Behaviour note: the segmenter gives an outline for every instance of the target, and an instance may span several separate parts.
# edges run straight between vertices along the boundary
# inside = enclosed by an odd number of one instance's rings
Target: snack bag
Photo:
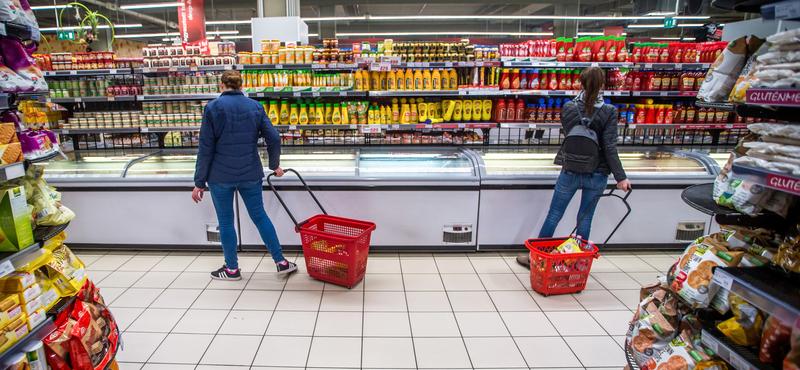
[[[711,66],[697,94],[698,99],[709,102],[720,102],[724,100],[729,96],[734,85],[745,63],[749,45],[756,41],[748,42],[747,37],[741,37],[731,42],[730,42],[722,54],[720,54]]]
[[[555,254],[560,254],[579,253],[583,251],[581,248],[581,241],[573,237],[570,237],[561,244],[550,253]]]
[[[682,333],[680,336],[672,340],[665,348],[660,351],[651,359],[641,365],[641,370],[655,370],[678,369],[685,370],[694,369],[697,363],[710,359],[705,353],[694,348],[694,347],[688,339],[688,333]]]
[[[744,346],[750,346],[758,344],[763,324],[763,315],[758,309],[737,295],[731,294],[730,301],[734,317],[717,324],[717,328],[736,344]]]
[[[765,363],[772,364],[778,364],[788,354],[790,347],[791,328],[782,324],[775,316],[770,316],[767,320],[761,338],[759,350],[759,360]]]
[[[668,315],[671,311],[669,302],[665,302],[664,299],[668,293],[665,290],[661,289],[641,302],[630,324],[627,336],[627,340],[630,346],[632,353],[637,364],[642,364],[647,362],[653,358],[656,354],[667,346],[674,336],[675,330],[674,323],[669,320],[674,317]]]
[[[671,287],[675,291],[695,308],[708,307],[711,298],[715,292],[710,292],[709,288],[712,277],[712,269],[717,266],[727,267],[732,266],[737,266],[742,257],[743,252],[729,251],[720,239],[724,240],[724,233],[718,233],[709,237],[705,237],[700,243],[694,242],[682,256],[676,269],[676,275]]]
[[[772,261],[777,265],[788,271],[796,272],[800,272],[800,236],[794,235],[796,236],[787,236],[780,245],[777,252]]]
[[[47,276],[62,297],[74,295],[81,289],[87,279],[83,262],[74,255],[66,245],[62,245],[52,251],[53,258],[47,263],[46,268]]]

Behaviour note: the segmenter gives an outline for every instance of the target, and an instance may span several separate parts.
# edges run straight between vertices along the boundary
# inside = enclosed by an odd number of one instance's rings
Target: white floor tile
[[[238,290],[222,290],[220,289],[216,290],[206,289],[199,295],[191,307],[195,309],[231,309],[236,302],[237,299],[242,292]]]
[[[606,290],[587,290],[573,295],[581,304],[586,310],[627,310],[626,306],[610,292]]]
[[[455,314],[461,333],[465,337],[500,336],[509,336],[510,334],[501,318],[497,312],[459,312]]]
[[[576,311],[572,312],[547,312],[546,314],[555,327],[562,336],[573,335],[603,335],[606,333],[598,323],[585,311]]]
[[[472,273],[476,273],[470,261],[467,257],[438,257],[438,255],[435,259],[439,272],[443,274],[451,274]]]
[[[194,369],[197,370],[248,370],[251,368],[248,366],[241,366],[219,365],[199,365]]]
[[[245,287],[248,290],[283,290],[288,280],[284,277],[282,277],[274,273],[259,273],[257,272],[252,275]]]
[[[208,285],[205,289],[233,290],[240,290],[244,289],[247,284],[252,276],[252,272],[246,272],[242,269],[241,275],[242,279],[234,281],[218,280],[213,279]]]
[[[171,309],[149,308],[144,311],[128,328],[127,331],[136,332],[152,332],[169,333],[181,318],[186,311],[183,309]]]
[[[492,312],[496,310],[494,305],[488,294],[484,291],[464,292],[466,291],[448,291],[447,293],[454,312],[477,311],[488,311]]]
[[[483,285],[477,274],[442,274],[441,278],[447,291],[483,291],[485,290]]]
[[[196,255],[168,255],[152,267],[151,271],[173,271],[180,272],[185,270],[197,257]]]
[[[170,288],[193,289],[205,289],[212,280],[208,272],[183,272],[171,283]]]
[[[640,301],[640,291],[637,289],[630,289],[626,290],[611,290],[611,293],[621,300],[629,309],[635,309],[638,305]]]
[[[362,328],[363,316],[362,312],[319,312],[314,332],[314,336],[328,336],[357,337],[361,337],[362,333]]]
[[[113,309],[112,313],[116,322],[118,326],[121,331],[125,331],[136,319],[146,308],[128,308],[118,307]]]
[[[166,364],[148,363],[143,366],[141,370],[195,370],[195,365],[188,365],[170,364]]]
[[[133,286],[137,288],[165,288],[169,287],[172,282],[179,276],[180,272],[154,272],[150,271],[152,272],[148,272],[137,281]]]
[[[449,312],[452,310],[447,296],[444,291],[438,292],[414,292],[408,291],[406,295],[409,311],[414,312],[421,312],[442,311]]]
[[[104,301],[107,305],[111,305],[118,298],[128,289],[125,288],[101,288],[100,292],[104,299]]]
[[[164,289],[134,288],[130,288],[111,303],[111,306],[116,307],[148,307],[161,293]]]
[[[164,363],[197,364],[203,356],[203,354],[213,339],[213,335],[193,334],[169,334],[158,348],[149,361]]]
[[[505,291],[520,290],[525,290],[526,288],[518,279],[515,274],[510,273],[508,274],[481,274],[479,275],[486,289],[490,291],[505,290]]]
[[[628,255],[620,256],[614,255],[605,257],[610,260],[612,264],[613,264],[619,268],[623,271],[628,272],[655,272],[659,270],[657,270],[642,259],[636,256],[632,256]]]
[[[152,303],[151,307],[156,308],[189,308],[201,293],[203,291],[199,289],[174,289],[170,288],[163,291],[163,293]]]
[[[194,260],[185,270],[189,272],[202,272],[209,273],[220,268],[224,264],[224,260],[221,255],[217,256],[211,256],[201,255]]]
[[[413,335],[415,338],[424,337],[459,337],[461,336],[454,314],[449,312],[409,312]]]
[[[501,312],[500,315],[508,328],[512,336],[559,336],[558,332],[548,319],[544,313],[540,312]]]
[[[403,312],[407,311],[405,292],[376,292],[366,291],[364,299],[364,311],[380,311]]]
[[[367,277],[376,274],[400,274],[401,272],[400,263],[399,259],[387,258],[377,258],[370,256],[368,260],[367,267]]]
[[[606,290],[606,288],[596,280],[590,276],[587,279],[587,283],[585,289],[586,290]]]
[[[277,310],[298,311],[315,311],[319,310],[322,295],[322,291],[284,291],[281,296],[277,306]]]
[[[388,368],[397,369],[416,368],[416,361],[413,346],[412,338],[363,338],[362,361],[362,368],[369,369]]]
[[[281,291],[261,290],[244,290],[237,300],[233,308],[237,310],[257,310],[270,311],[275,309],[281,295]]]
[[[584,310],[572,295],[555,295],[546,297],[534,292],[531,295],[539,307],[544,311],[565,311]]]
[[[261,342],[261,336],[216,335],[200,361],[201,364],[220,365],[233,365],[250,366]]]
[[[601,256],[598,260],[593,261],[591,269],[592,273],[601,272],[621,272],[620,268],[618,267],[609,260]]]
[[[118,271],[148,271],[165,257],[161,256],[143,255],[138,255],[125,262],[123,265],[118,268]]]
[[[121,266],[129,260],[135,256],[127,254],[108,254],[98,259],[92,263],[88,265],[90,270],[102,270],[115,271]]]
[[[96,285],[100,288],[112,287],[117,288],[126,288],[130,287],[145,274],[145,272],[133,271],[114,271]]]
[[[88,270],[87,273],[89,277],[96,285],[100,282],[106,277],[110,275],[113,271],[93,270]]]
[[[358,291],[325,291],[322,296],[320,311],[363,311],[363,300],[364,292]]]
[[[658,282],[658,276],[664,275],[664,273],[653,271],[651,272],[628,272],[628,275],[635,280],[642,286],[647,286],[652,285]]]
[[[264,336],[262,343],[256,354],[253,364],[255,366],[274,366],[297,367],[304,368],[307,362],[309,350],[311,343],[311,337],[293,337],[271,336]]]
[[[201,334],[216,334],[228,314],[228,310],[202,310],[190,309],[189,308],[173,330],[174,333]]]
[[[304,290],[310,290],[314,291],[318,290],[320,291],[324,289],[325,283],[315,279],[311,278],[308,274],[299,272],[294,274],[289,277],[285,286],[285,290],[291,291]]]
[[[667,256],[665,255],[663,256],[649,256],[642,259],[646,262],[656,270],[658,271],[665,272],[674,264],[678,261],[678,257]]]
[[[405,290],[408,291],[445,291],[439,274],[405,274],[403,275]]]
[[[626,362],[624,353],[615,340],[607,336],[600,336],[596,337],[565,337],[564,339],[577,356],[583,365],[589,367],[621,367],[625,366]]]
[[[116,357],[117,360],[123,362],[138,362],[143,363],[147,361],[166,336],[166,334],[158,333],[125,333],[124,336],[125,345],[118,353]]]
[[[494,304],[499,311],[539,311],[541,310],[531,296],[527,291],[490,291],[489,294]]]
[[[582,364],[575,356],[565,341],[560,337],[517,337],[513,339],[517,344],[529,367],[532,368],[546,368],[551,367],[555,368],[568,367],[576,367],[581,368]]]
[[[269,324],[267,331],[267,335],[282,335],[305,336],[310,336],[313,334],[317,316],[317,312],[301,311],[275,311]]]
[[[460,338],[413,338],[418,367],[428,369],[471,369],[472,365],[468,356],[463,340]]]
[[[307,367],[332,367],[359,368],[361,365],[361,338],[356,338],[317,337],[313,337]]]
[[[633,314],[629,311],[588,311],[594,317],[606,331],[609,335],[625,335],[627,332],[629,323],[633,317]]]
[[[120,370],[138,370],[142,368],[143,364],[141,363],[120,362],[118,362],[118,366]]]
[[[530,270],[529,271],[529,266],[525,267],[516,262],[516,255],[512,255],[514,256],[504,257],[504,259],[511,270],[515,273],[528,274]],[[524,252],[520,252],[520,254],[526,253]]]
[[[261,336],[265,334],[273,311],[231,311],[220,328],[219,334],[238,335],[257,335]]]
[[[401,259],[401,266],[403,274],[411,274],[424,273],[428,274],[435,273],[439,273],[435,262],[433,258],[429,258],[419,259],[414,258],[412,259]]]
[[[502,257],[496,257],[494,258],[471,258],[472,264],[476,272],[480,274],[493,273],[514,273]]]
[[[476,369],[489,368],[523,368],[528,369],[526,363],[516,345],[511,337],[502,337],[500,338],[465,338],[464,340],[472,363]]]
[[[364,315],[364,337],[404,337],[411,336],[409,317],[407,313],[384,312],[366,312]]]
[[[640,288],[640,284],[625,273],[621,272],[599,272],[597,273],[592,273],[592,276],[607,289],[636,289]]]
[[[392,274],[386,273],[384,274],[378,274],[370,275],[368,274],[365,280],[365,291],[403,291],[404,289],[402,274]]]

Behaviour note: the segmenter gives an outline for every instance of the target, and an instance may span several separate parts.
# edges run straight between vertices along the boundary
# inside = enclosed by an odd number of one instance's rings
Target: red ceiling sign
[[[191,45],[200,46],[201,51],[204,55],[209,53],[208,43],[205,30],[205,21],[204,0],[182,0],[183,7],[179,7],[179,27],[180,35],[184,47]]]

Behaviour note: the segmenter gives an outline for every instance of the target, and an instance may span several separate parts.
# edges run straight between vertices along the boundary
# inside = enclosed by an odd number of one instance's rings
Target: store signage
[[[75,32],[73,31],[58,31],[57,34],[57,39],[60,40],[66,40],[71,41],[75,40]]]
[[[769,173],[766,177],[766,182],[769,187],[776,189],[785,191],[796,195],[800,195],[800,180],[787,176],[780,175]]]
[[[204,0],[181,0],[183,6],[179,7],[179,29],[182,42],[184,47],[191,45],[200,47],[201,53],[208,54],[209,50],[205,29],[205,19]]]
[[[800,90],[790,89],[747,89],[746,98],[747,103],[752,104],[776,105],[783,106],[800,106]]]
[[[675,28],[677,24],[677,22],[675,18],[669,17],[665,17],[664,20],[664,28],[670,29],[671,28]]]

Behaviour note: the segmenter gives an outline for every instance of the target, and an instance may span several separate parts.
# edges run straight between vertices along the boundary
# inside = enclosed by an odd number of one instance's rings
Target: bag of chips
[[[695,368],[696,364],[710,359],[708,355],[701,350],[696,349],[691,343],[689,337],[689,333],[684,332],[674,339],[651,359],[647,362],[641,365],[641,370],[654,370],[677,369],[686,370]]]
[[[672,286],[673,290],[695,308],[708,307],[714,292],[709,291],[712,275],[712,268],[719,266],[737,266],[744,252],[728,250],[725,244],[725,233],[718,233],[702,239],[700,243],[696,242],[689,246],[680,259]]]
[[[717,327],[720,331],[735,343],[744,346],[752,346],[758,344],[762,330],[764,321],[762,313],[754,306],[735,294],[731,294],[730,298],[731,310],[735,313],[733,317],[718,324]]]

